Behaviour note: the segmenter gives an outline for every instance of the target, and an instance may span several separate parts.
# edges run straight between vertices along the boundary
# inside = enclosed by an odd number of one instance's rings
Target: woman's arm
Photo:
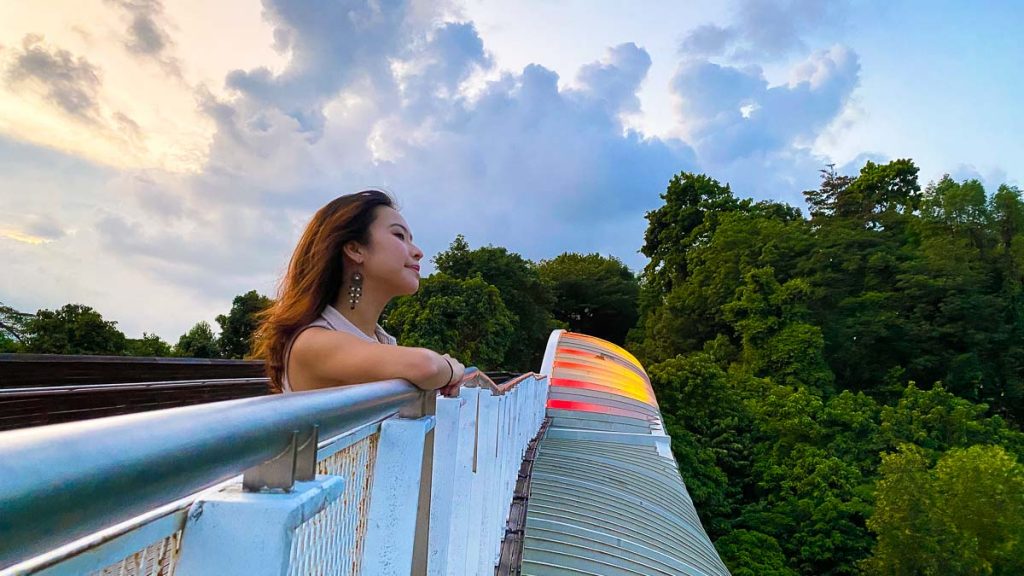
[[[461,380],[465,368],[458,361],[424,348],[394,346],[368,342],[351,334],[315,327],[304,330],[293,343],[286,368],[291,387],[297,391],[398,378],[406,379],[423,390],[435,390]]]

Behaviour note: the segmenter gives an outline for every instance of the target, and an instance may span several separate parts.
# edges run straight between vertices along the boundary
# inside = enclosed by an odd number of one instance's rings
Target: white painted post
[[[337,476],[318,476],[312,481],[295,483],[291,493],[253,493],[243,492],[240,484],[201,498],[193,504],[187,517],[176,574],[182,576],[283,576],[289,573],[292,544],[298,527],[339,499],[344,491],[344,480]],[[336,551],[341,555],[352,551]]]
[[[368,516],[368,523],[362,568],[364,574],[378,576],[407,576],[412,574],[418,517],[421,505],[420,490],[426,444],[431,443],[435,420],[432,415],[414,419],[390,419],[382,422]],[[425,504],[429,505],[429,496]]]
[[[511,494],[509,490],[509,478],[512,474],[509,456],[514,457],[516,451],[515,442],[511,433],[514,416],[514,397],[507,394],[500,397],[501,424],[495,457],[499,466],[500,474],[496,484],[499,489],[491,521],[493,537],[492,550],[492,565],[496,565],[500,557],[501,541],[504,536],[507,517],[511,500]]]
[[[499,397],[493,396],[489,390],[482,390],[480,394],[480,408],[478,430],[478,447],[477,474],[474,481],[474,489],[481,494],[481,503],[472,510],[478,514],[475,518],[471,518],[471,529],[475,529],[480,536],[475,553],[471,550],[470,557],[476,562],[470,564],[472,571],[468,573],[485,574],[493,571],[492,554],[492,532],[489,521],[494,504],[493,502],[496,478],[496,464],[495,453],[497,442],[497,434]]]
[[[457,464],[457,457],[460,450],[460,431],[462,415],[467,399],[460,398],[438,398],[436,405],[436,419],[434,453],[432,475],[429,545],[427,572],[429,576],[445,576],[447,572],[449,538],[452,526],[453,496],[456,488]]]
[[[481,555],[487,533],[483,525],[487,503],[487,495],[492,489],[489,483],[493,461],[487,458],[488,448],[493,453],[493,428],[495,417],[492,393],[485,389],[477,389],[478,400],[473,473],[471,488],[467,538],[466,567],[464,574],[476,574],[480,573]]]
[[[470,531],[469,522],[473,491],[474,472],[473,468],[476,445],[477,413],[479,398],[479,388],[463,388],[459,397],[464,401],[458,426],[458,448],[455,460],[454,485],[447,553],[446,576],[463,576],[467,574],[467,561]]]

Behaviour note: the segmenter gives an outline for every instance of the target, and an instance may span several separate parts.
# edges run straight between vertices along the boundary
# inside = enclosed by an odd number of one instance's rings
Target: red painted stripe
[[[547,409],[589,412],[620,416],[638,419],[648,421],[650,417],[639,412],[605,406],[595,403],[574,401],[558,399],[549,399],[547,405]]]
[[[636,400],[650,404],[650,403],[644,400],[635,398],[629,394],[624,394],[622,389],[597,383],[561,378],[550,378],[550,386],[555,387],[559,386],[570,388],[584,389],[604,392],[625,398]]]
[[[635,377],[639,380],[639,376],[629,369],[607,360],[602,361],[594,358],[592,363],[577,362],[565,360],[555,360],[553,363],[553,368],[558,368],[573,369],[611,375],[617,377],[628,377],[627,375]]]
[[[595,389],[599,389],[620,395],[623,395],[621,390],[617,388],[597,383],[564,378],[556,378],[554,377],[550,379],[550,386],[562,386],[576,388]]]

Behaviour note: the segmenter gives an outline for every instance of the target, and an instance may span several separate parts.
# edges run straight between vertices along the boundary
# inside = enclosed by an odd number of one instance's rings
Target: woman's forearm
[[[425,390],[436,390],[450,383],[454,376],[452,364],[441,355],[431,350],[424,348],[411,349],[416,352],[409,367],[409,380],[418,387]]]

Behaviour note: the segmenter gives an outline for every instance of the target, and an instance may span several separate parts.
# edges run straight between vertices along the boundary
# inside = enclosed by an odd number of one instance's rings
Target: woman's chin
[[[410,282],[406,287],[406,290],[403,295],[411,295],[417,292],[419,287],[420,282],[418,276],[415,281]]]

